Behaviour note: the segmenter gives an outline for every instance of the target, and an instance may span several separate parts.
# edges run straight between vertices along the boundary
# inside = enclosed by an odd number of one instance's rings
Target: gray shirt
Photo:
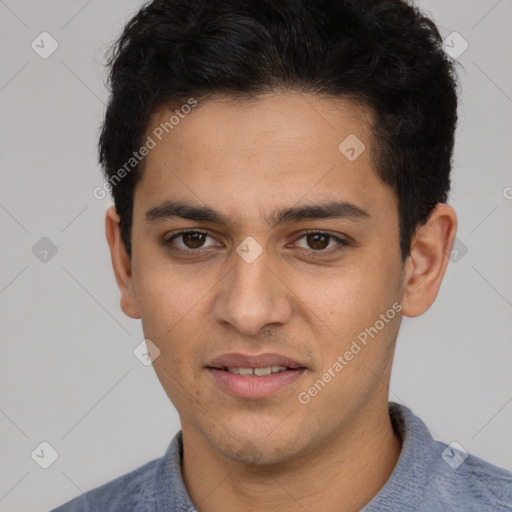
[[[445,444],[434,440],[423,422],[407,408],[399,404],[389,403],[389,410],[394,429],[402,441],[402,450],[398,461],[389,479],[376,496],[363,508],[361,512],[426,512],[449,511],[480,512],[512,512],[512,472],[502,469],[469,454],[457,443]],[[113,511],[134,512],[196,512],[197,510],[184,485],[181,473],[182,439],[180,431],[173,439],[163,457],[152,461],[131,472],[86,493],[57,508],[52,512],[109,512]]]

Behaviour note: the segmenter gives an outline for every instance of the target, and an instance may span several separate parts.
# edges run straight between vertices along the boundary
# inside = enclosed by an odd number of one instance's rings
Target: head
[[[432,22],[403,0],[210,0],[206,1],[156,0],[144,6],[129,22],[114,47],[109,61],[111,94],[100,138],[100,160],[112,189],[115,206],[107,214],[107,233],[124,313],[142,320],[144,333],[161,352],[153,364],[160,381],[179,412],[183,428],[202,436],[213,449],[234,460],[253,461],[254,451],[240,450],[250,442],[262,463],[287,460],[310,449],[379,404],[385,404],[393,351],[402,315],[417,316],[429,308],[438,292],[455,232],[455,214],[447,203],[457,104],[453,63],[443,53],[441,36]],[[234,352],[254,356],[271,352],[295,360],[303,369],[293,382],[279,392],[258,398],[235,396],[218,387],[210,369],[217,357]]]

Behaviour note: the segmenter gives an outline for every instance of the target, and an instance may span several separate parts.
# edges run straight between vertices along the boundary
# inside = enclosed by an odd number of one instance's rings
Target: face
[[[161,351],[153,364],[161,384],[180,414],[184,435],[195,436],[226,457],[243,462],[276,463],[308,452],[353,424],[379,402],[387,402],[387,388],[381,384],[388,379],[400,318],[402,262],[400,256],[397,202],[393,191],[381,182],[374,170],[369,127],[370,112],[352,102],[290,93],[277,93],[246,102],[217,98],[198,105],[158,142],[146,157],[145,172],[135,191],[132,236],[132,252],[128,315],[141,317],[144,333]],[[173,111],[163,110],[152,116],[147,135],[172,116]],[[260,375],[242,375],[255,367]],[[354,143],[354,135],[366,148]]]

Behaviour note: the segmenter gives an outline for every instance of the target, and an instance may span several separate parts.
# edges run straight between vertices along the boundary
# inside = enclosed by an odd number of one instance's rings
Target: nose
[[[273,269],[265,251],[256,260],[249,263],[237,254],[233,254],[233,268],[225,275],[220,284],[213,308],[213,314],[216,321],[225,326],[233,329],[246,336],[256,336],[263,330],[271,326],[283,325],[290,320],[292,313],[292,305],[290,299],[291,292],[278,276],[277,272]]]

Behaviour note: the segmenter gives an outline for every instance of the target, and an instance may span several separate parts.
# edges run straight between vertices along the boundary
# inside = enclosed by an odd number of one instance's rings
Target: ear
[[[131,261],[121,237],[121,232],[119,223],[120,219],[113,205],[106,212],[105,226],[106,236],[110,249],[113,268],[116,280],[121,293],[121,300],[120,302],[122,311],[129,317],[136,319],[140,317],[134,291]]]
[[[405,263],[403,283],[402,314],[409,317],[419,316],[429,309],[437,296],[448,264],[454,241],[457,225],[457,219],[456,214],[452,207],[439,202],[431,214],[426,224],[418,228],[412,240],[410,254],[407,258]]]

